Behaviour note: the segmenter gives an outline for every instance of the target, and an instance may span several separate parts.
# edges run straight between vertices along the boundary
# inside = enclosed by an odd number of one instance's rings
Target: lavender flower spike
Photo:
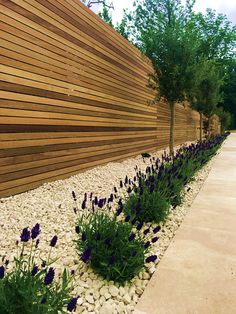
[[[153,230],[154,235],[155,234],[160,231],[161,227],[159,226],[155,227]]]
[[[54,268],[50,267],[45,277],[44,281],[45,285],[50,285],[53,281],[55,275],[55,271]]]
[[[30,239],[30,230],[28,228],[24,228],[22,231],[21,236],[20,237],[22,242],[28,242]]]
[[[31,237],[32,239],[36,239],[41,232],[40,227],[41,226],[37,223],[31,230]]]
[[[55,247],[56,243],[57,243],[58,237],[55,235],[51,240],[50,245],[51,247]]]
[[[77,302],[78,298],[79,297],[75,297],[71,299],[67,306],[67,310],[70,312],[72,312],[76,307]]]
[[[0,279],[3,279],[4,278],[5,270],[4,266],[1,266],[0,269]]]
[[[34,276],[37,274],[38,270],[38,266],[34,266],[31,272],[31,275]]]
[[[146,263],[155,262],[155,261],[157,258],[157,256],[156,255],[152,255],[150,256],[146,259]]]

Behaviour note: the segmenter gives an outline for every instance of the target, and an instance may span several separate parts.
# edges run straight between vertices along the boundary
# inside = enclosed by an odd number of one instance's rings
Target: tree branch
[[[88,9],[89,8],[93,5],[91,4],[102,4],[107,7],[110,8],[114,9],[113,3],[112,2],[109,4],[107,4],[105,0],[95,0],[93,1],[89,0],[88,4],[87,5]]]

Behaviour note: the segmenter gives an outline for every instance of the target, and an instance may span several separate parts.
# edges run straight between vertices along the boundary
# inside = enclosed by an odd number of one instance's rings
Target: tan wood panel
[[[148,102],[154,98],[154,92],[147,87],[147,75],[153,72],[150,61],[113,29],[77,0],[14,0],[8,1],[0,0],[0,59],[0,128],[0,197],[22,192],[49,181],[64,178],[95,166],[137,155],[144,151],[150,152],[168,146],[169,137],[170,109],[163,101],[148,106]],[[199,114],[191,110],[187,104],[177,104],[176,109],[175,139],[176,145],[198,138]]]
[[[25,184],[31,182],[39,181],[39,180],[51,178],[51,177],[56,176],[62,175],[69,172],[70,173],[76,171],[76,172],[81,170],[82,169],[86,168],[86,164],[90,164],[88,165],[93,166],[100,164],[99,160],[96,160],[97,156],[92,156],[94,157],[86,158],[85,162],[85,166],[83,163],[80,165],[75,165],[71,162],[70,164],[66,164],[65,163],[64,168],[59,167],[59,165],[55,165],[56,170],[51,169],[52,167],[51,166],[43,167],[43,174],[40,168],[36,170],[32,169],[29,173],[27,172],[28,176],[22,178],[6,181],[8,182],[3,182],[2,183],[0,179],[0,191],[23,184]],[[105,163],[115,160],[118,160],[126,157],[135,155],[140,149],[140,148],[131,152],[128,150],[124,150],[122,155],[119,151],[115,157],[115,153],[113,156],[108,155],[107,157],[103,156],[104,157],[99,156],[102,160],[104,164]],[[147,148],[148,147],[144,146],[143,149]],[[3,180],[5,180],[6,176],[4,176]],[[40,172],[36,174],[35,173],[35,172]],[[15,173],[14,175],[17,176]]]
[[[80,159],[88,158],[94,156],[94,150],[90,148],[90,151],[85,153],[75,154],[65,155],[65,153],[61,156],[59,156],[58,151],[56,157],[40,159],[39,159],[37,153],[34,160],[32,161],[28,161],[16,164],[12,164],[3,166],[0,167],[0,174],[5,174],[13,172],[22,171],[22,169],[27,170],[25,169],[30,169],[38,167],[46,166],[51,164],[55,164],[67,161],[71,161],[76,160],[79,165]],[[125,146],[123,144],[122,147],[115,148],[109,149],[96,150],[96,156],[102,155],[105,154],[111,154],[111,156],[115,153],[124,150]],[[141,148],[145,145],[147,145],[155,147],[156,141],[150,140],[145,140],[139,143],[139,146],[136,142],[135,144],[135,148],[141,147]],[[128,146],[130,150],[133,148],[131,144]]]
[[[77,38],[92,47],[92,49],[95,45],[97,50],[116,61],[119,61],[123,66],[125,65],[133,71],[134,66],[142,76],[146,76],[146,69],[144,69],[141,63],[131,59],[130,56],[125,53],[125,49],[121,50],[115,50],[111,49],[112,45],[109,43],[103,41],[101,42],[100,36],[92,36],[94,28],[85,28],[79,23],[78,16],[73,19],[71,13],[68,17],[68,11],[66,7],[62,7],[59,2],[53,1],[53,6],[48,0],[47,2],[43,1],[43,5],[39,4],[40,0],[36,1],[32,0],[23,2],[18,0],[11,0],[14,2],[47,21],[61,29],[62,29],[73,36],[73,38]],[[90,36],[90,40],[87,39],[88,35]],[[86,33],[83,32],[86,31]]]
[[[97,65],[104,66],[108,70],[112,70],[131,78],[138,82],[139,80],[142,84],[143,77],[136,73],[135,77],[133,74],[129,73],[128,69],[123,69],[117,64],[111,63],[111,60],[107,60],[104,58],[97,56],[96,52],[92,51],[88,51],[81,43],[74,43],[74,40],[69,40],[68,38],[64,38],[59,34],[55,33],[55,30],[51,32],[50,28],[43,27],[44,23],[41,25],[30,20],[23,15],[27,13],[24,9],[20,10],[22,14],[18,14],[14,11],[10,10],[4,6],[3,8],[0,4],[0,9],[5,15],[11,16],[25,24],[31,27],[49,35],[53,38],[66,45],[67,45],[67,50],[72,52],[76,55],[80,56],[82,53],[84,58],[90,61],[90,63],[92,59]],[[7,3],[8,6],[12,6],[11,2]]]
[[[4,103],[8,100],[15,103],[18,101],[26,103],[31,103],[47,105],[59,107],[65,107],[65,110],[76,109],[86,110],[95,112],[96,115],[98,112],[118,114],[125,114],[126,116],[154,118],[153,113],[149,111],[148,106],[145,111],[137,108],[131,108],[118,105],[115,106],[109,103],[105,102],[104,103],[89,101],[82,103],[78,102],[82,99],[78,99],[78,101],[71,101],[68,96],[68,101],[56,99],[35,96],[30,94],[24,94],[20,93],[16,88],[14,92],[2,91],[0,89],[0,99],[4,99]],[[13,86],[9,84],[10,89],[13,89],[14,85]],[[3,89],[3,84],[1,84],[1,85]]]
[[[135,104],[137,108],[144,109],[150,112],[155,112],[155,110],[152,106],[143,105],[139,103],[107,95],[93,91],[88,92],[88,89],[82,88],[77,85],[70,84],[55,80],[46,78],[40,75],[32,74],[27,72],[3,65],[0,65],[0,80],[7,82],[12,83],[38,88],[39,89],[51,91],[64,94],[70,96],[77,96],[82,98],[86,98],[91,100],[102,101],[100,102],[109,101],[112,105],[117,105],[117,102],[121,106],[131,107]],[[55,84],[49,84],[53,82]]]

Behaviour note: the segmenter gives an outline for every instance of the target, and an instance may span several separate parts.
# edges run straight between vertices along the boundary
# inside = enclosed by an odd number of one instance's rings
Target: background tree
[[[205,123],[207,133],[209,134],[210,119],[213,114],[216,113],[217,104],[219,103],[222,98],[221,87],[223,83],[222,75],[220,70],[218,66],[216,65],[214,61],[210,60],[206,60],[195,66],[195,71],[198,71],[197,79],[195,83],[195,87],[189,98],[190,102],[192,108],[196,110],[200,113],[200,140],[202,140],[203,114],[207,119]]]
[[[103,4],[103,6],[102,11],[97,14],[108,24],[113,27],[114,27],[112,20],[112,16],[110,12],[110,7],[107,7],[107,6]]]
[[[216,113],[220,120],[221,126],[221,133],[222,135],[225,131],[226,130],[231,126],[232,120],[232,114],[229,114],[231,113],[226,111],[222,108],[224,107],[218,107],[216,111]]]
[[[104,6],[108,8],[110,8],[114,9],[114,7],[112,2],[110,3],[107,2],[107,0],[80,0],[89,8],[90,8],[94,5],[98,4],[102,4]]]
[[[226,67],[224,83],[222,87],[223,101],[219,104],[225,109],[223,110],[227,111],[231,113],[231,126],[232,128],[236,128],[236,59],[232,59],[228,64]]]
[[[133,41],[136,45],[145,55],[149,57],[152,62],[154,70],[154,74],[150,75],[151,81],[150,85],[156,92],[156,100],[163,99],[169,105],[170,111],[170,137],[169,142],[170,154],[173,154],[174,146],[175,110],[176,103],[185,101],[187,98],[196,78],[192,71],[194,66],[196,49],[196,38],[194,32],[189,32],[191,26],[189,22],[194,1],[187,1],[186,6],[182,6],[180,1],[176,0],[141,0],[136,3],[136,9],[131,16],[133,23],[131,30],[131,34],[133,37]]]
[[[214,93],[211,89],[208,93],[209,100],[212,96],[215,99],[214,102],[218,99],[223,107],[228,111],[230,111],[236,115],[236,102],[235,98],[236,94],[235,90],[236,90],[235,62],[233,62],[235,54],[236,32],[236,27],[232,23],[228,21],[226,16],[222,14],[216,14],[216,12],[208,8],[205,14],[202,13],[192,14],[192,24],[198,35],[198,47],[196,57],[197,63],[196,61],[197,66],[201,66],[203,70],[201,76],[202,83],[204,80],[204,76],[205,74],[206,88],[209,83],[212,88],[215,86],[216,89]],[[213,67],[217,66],[217,75],[214,69],[209,72],[209,62],[204,71],[204,60],[211,61]],[[194,109],[199,111],[201,116],[204,111],[202,107],[204,104],[193,104]],[[205,103],[207,115],[209,118],[209,109],[208,111],[209,102]],[[219,96],[219,85],[223,96],[224,97],[216,97],[217,93]],[[201,82],[195,87],[197,88],[204,89]],[[218,76],[214,85],[214,82],[214,76]],[[213,104],[209,105],[215,107],[216,104]],[[210,80],[213,80],[213,82],[210,84]],[[200,91],[197,95],[201,95]],[[213,108],[211,111],[213,114]]]

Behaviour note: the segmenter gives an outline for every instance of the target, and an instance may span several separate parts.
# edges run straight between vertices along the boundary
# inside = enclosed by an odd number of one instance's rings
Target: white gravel
[[[127,174],[129,178],[135,175],[135,165],[144,171],[149,163],[149,158],[144,160],[141,155],[119,163],[115,162],[95,168],[63,180],[47,183],[40,187],[28,192],[6,198],[0,199],[1,224],[0,243],[0,258],[5,255],[12,261],[16,251],[15,243],[24,227],[30,227],[40,222],[42,233],[40,237],[40,248],[44,251],[49,251],[48,244],[54,234],[58,235],[58,242],[50,257],[59,259],[55,262],[56,272],[59,276],[65,265],[69,270],[76,269],[74,294],[79,296],[76,313],[97,313],[101,314],[132,313],[139,297],[141,296],[151,276],[187,212],[191,204],[198,193],[211,168],[213,159],[197,173],[195,180],[186,186],[186,190],[190,188],[189,192],[185,194],[183,204],[172,211],[168,219],[159,233],[159,240],[151,247],[151,254],[156,254],[158,258],[155,264],[146,265],[150,267],[122,288],[112,282],[106,282],[80,261],[74,247],[73,241],[76,237],[74,230],[76,218],[73,210],[74,204],[71,194],[72,190],[76,192],[80,209],[84,193],[92,192],[99,197],[108,197],[115,186],[119,187],[119,183]],[[151,155],[155,157],[160,157],[163,151],[159,151]]]

